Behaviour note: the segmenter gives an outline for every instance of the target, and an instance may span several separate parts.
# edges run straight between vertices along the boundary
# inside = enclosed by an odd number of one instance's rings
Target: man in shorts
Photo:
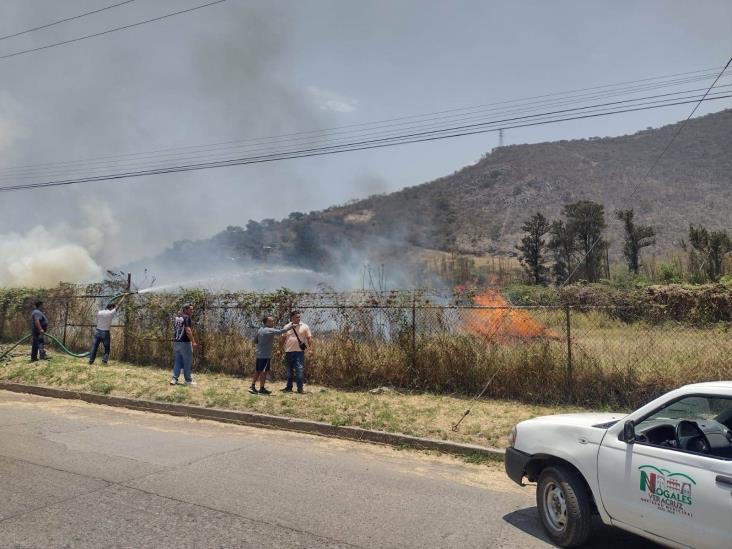
[[[301,316],[299,311],[292,311],[290,315],[291,328],[283,335],[283,345],[285,353],[285,362],[288,372],[287,384],[282,390],[282,392],[292,392],[293,380],[297,385],[297,392],[303,394],[305,350],[308,349],[312,350],[312,335],[309,326],[301,321]]]
[[[255,371],[252,383],[249,390],[253,394],[261,394],[268,395],[272,393],[265,388],[267,373],[270,369],[271,360],[275,336],[280,335],[291,329],[293,324],[289,323],[280,329],[274,327],[274,319],[270,316],[263,317],[263,325],[258,331],[254,341],[256,344],[256,362]],[[259,391],[256,388],[256,384],[259,379],[260,385]]]

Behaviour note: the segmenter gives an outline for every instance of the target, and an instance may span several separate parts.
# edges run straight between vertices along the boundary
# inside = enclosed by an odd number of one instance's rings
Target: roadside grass
[[[272,396],[252,395],[247,391],[251,381],[218,373],[193,371],[197,387],[169,386],[170,372],[154,367],[138,366],[113,360],[106,366],[99,363],[89,368],[86,360],[53,353],[50,360],[28,363],[29,347],[18,347],[7,362],[0,363],[0,379],[22,383],[49,386],[80,391],[166,402],[248,411],[313,420],[338,425],[357,427],[498,448],[505,447],[508,434],[515,423],[535,416],[576,411],[575,407],[534,405],[504,400],[482,400],[476,403],[457,433],[450,429],[470,405],[468,397],[452,395],[400,392],[388,390],[376,395],[365,391],[350,391],[310,384],[306,385],[306,395],[280,393],[281,382],[268,383]],[[468,455],[467,462],[483,462],[483,458]]]

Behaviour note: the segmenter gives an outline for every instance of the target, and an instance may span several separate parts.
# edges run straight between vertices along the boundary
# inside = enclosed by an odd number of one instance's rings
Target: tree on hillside
[[[604,209],[602,205],[589,201],[580,201],[564,206],[562,213],[566,220],[558,220],[553,222],[550,229],[551,238],[549,246],[555,256],[552,271],[557,283],[561,283],[583,279],[589,282],[597,282],[600,278],[602,261],[607,248],[607,242],[603,239],[602,234],[605,228]]]
[[[653,227],[644,225],[637,225],[634,221],[634,209],[617,210],[616,217],[623,222],[624,230],[624,239],[623,254],[631,272],[638,274],[640,265],[640,253],[642,248],[650,246],[655,244],[655,231]]]
[[[709,280],[716,281],[724,274],[724,256],[732,250],[732,241],[726,231],[709,231],[701,225],[697,227],[689,225],[689,242],[692,248],[690,252],[690,264],[693,272],[705,275]]]
[[[597,282],[600,278],[602,262],[606,251],[607,243],[602,236],[603,232],[606,227],[604,216],[604,206],[591,201],[579,201],[563,207],[563,213],[567,220],[567,228],[574,236],[577,251],[581,256],[583,278],[589,282]]]
[[[324,236],[316,230],[312,223],[305,221],[300,221],[293,224],[294,237],[291,248],[288,252],[291,254],[291,261],[299,266],[315,270],[326,270],[330,259],[330,254]]]
[[[522,265],[532,284],[542,285],[547,283],[547,279],[548,269],[545,264],[545,255],[544,251],[546,243],[543,237],[550,231],[550,224],[547,220],[541,213],[537,212],[524,222],[520,229],[527,234],[521,240],[521,244],[515,247],[521,252],[519,260]]]
[[[556,282],[560,284],[566,281],[569,277],[573,269],[573,259],[575,252],[575,245],[574,236],[570,231],[567,225],[561,220],[557,220],[551,223],[549,233],[551,237],[547,247],[552,251],[554,262],[552,266],[552,274]]]

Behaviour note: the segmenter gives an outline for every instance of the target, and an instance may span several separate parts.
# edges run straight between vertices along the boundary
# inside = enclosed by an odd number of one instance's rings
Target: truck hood
[[[559,425],[568,425],[586,427],[594,427],[604,429],[610,428],[609,424],[613,424],[627,415],[623,413],[577,413],[575,414],[560,414],[548,416],[543,416],[528,420],[522,423],[541,423]]]
[[[517,432],[515,448],[529,454],[546,453],[563,457],[562,452],[576,453],[581,452],[596,452],[596,445],[600,444],[608,429],[626,415],[621,413],[582,413],[580,414],[562,414],[539,417],[521,422],[517,426]],[[589,450],[594,444],[595,450]]]

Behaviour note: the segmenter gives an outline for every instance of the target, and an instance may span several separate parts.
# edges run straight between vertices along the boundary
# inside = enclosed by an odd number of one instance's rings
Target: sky
[[[0,59],[0,168],[98,157],[328,128],[721,66],[732,56],[732,3],[727,0],[510,1],[257,1],[229,0],[218,5],[116,33],[11,58]],[[471,164],[498,144],[497,133],[455,139],[266,164],[144,177],[25,192],[0,193],[0,254],[15,258],[13,265],[0,265],[0,282],[45,267],[41,257],[28,258],[28,248],[44,250],[43,257],[72,252],[102,269],[156,254],[176,240],[206,238],[231,225],[245,225],[249,219],[279,218],[429,181]],[[136,0],[115,9],[0,42],[0,56],[196,6],[205,0]],[[665,109],[506,131],[505,144],[625,134],[682,120],[689,114],[689,105]],[[115,3],[111,0],[2,0],[0,36]],[[704,105],[696,115],[732,107],[729,99]]]

